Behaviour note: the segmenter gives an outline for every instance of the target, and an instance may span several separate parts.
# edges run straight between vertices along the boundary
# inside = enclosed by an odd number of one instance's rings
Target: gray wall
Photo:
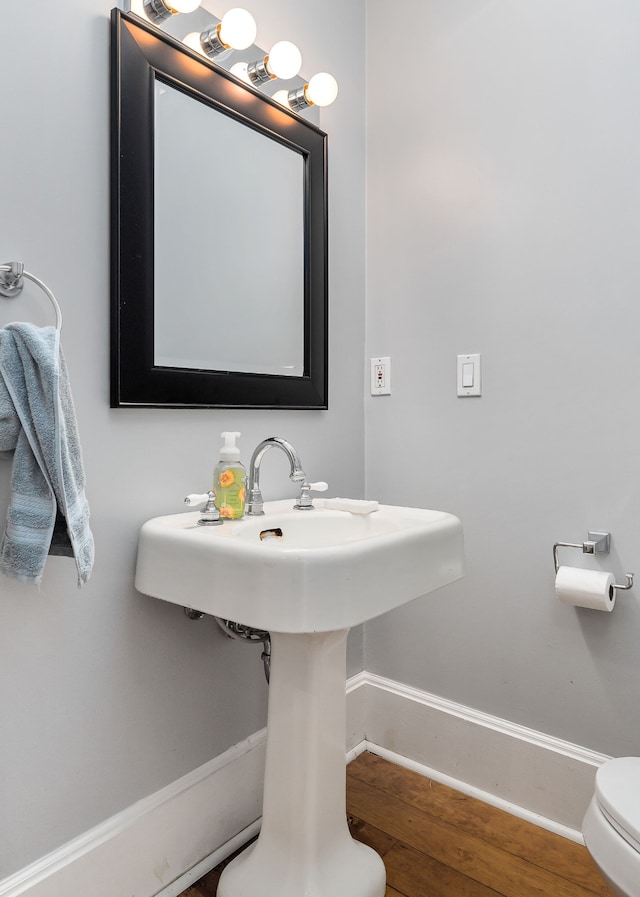
[[[615,548],[606,563],[617,572],[640,568],[639,481],[633,364],[640,322],[637,255],[640,209],[637,45],[640,15],[632,0],[537,0],[398,0],[392,7],[367,0],[368,287],[366,355],[393,356],[393,396],[365,400],[367,492],[374,499],[448,509],[463,517],[467,543],[467,578],[458,584],[367,626],[366,668],[612,755],[639,752],[640,614],[635,595],[622,595],[612,616],[576,611],[554,602],[551,545],[556,539],[581,540],[589,529],[610,528]],[[363,494],[364,202],[364,0],[251,0],[264,47],[283,37],[300,42],[308,74],[328,67],[340,80],[340,100],[321,117],[330,137],[331,409],[328,413],[108,410],[108,15],[111,4],[102,0],[61,0],[53,13],[43,0],[4,9],[0,69],[3,102],[1,260],[21,259],[56,291],[66,316],[63,336],[82,437],[98,559],[90,585],[78,593],[71,561],[52,557],[41,589],[0,582],[0,878],[221,752],[265,724],[266,691],[257,655],[224,639],[212,622],[189,623],[179,609],[138,595],[132,585],[137,529],[147,516],[179,510],[184,493],[208,486],[222,428],[240,429],[246,455],[261,436],[282,432],[298,446],[311,477],[328,479],[335,494]],[[455,397],[455,356],[466,351],[484,354],[484,396],[464,401]],[[272,458],[263,474],[270,498],[286,493],[285,459]],[[45,298],[0,308],[3,323],[29,310],[49,321]],[[402,66],[388,44],[390,12],[402,41]],[[7,504],[10,465],[0,461],[0,507]],[[363,666],[360,632],[351,643],[350,673]],[[580,555],[562,554],[567,562],[583,563]]]
[[[3,6],[0,77],[4,122],[0,144],[2,179],[0,261],[19,259],[57,293],[65,319],[63,336],[82,441],[98,558],[89,585],[79,592],[71,560],[51,557],[40,590],[2,579],[0,587],[0,879],[220,753],[265,725],[266,691],[258,651],[226,640],[212,620],[191,624],[179,608],[140,595],[132,588],[137,532],[146,517],[180,511],[186,492],[207,490],[223,429],[241,430],[245,458],[265,435],[283,434],[296,444],[311,478],[328,480],[333,494],[363,495],[362,347],[364,336],[364,9],[362,0],[324,2],[319,16],[317,3],[251,0],[261,43],[269,46],[280,36],[299,42],[305,54],[305,74],[328,67],[341,84],[341,101],[323,114],[322,124],[330,135],[330,203],[331,382],[329,412],[114,410],[108,408],[109,234],[109,0],[62,0],[53,7],[42,0]],[[43,324],[52,320],[45,296],[0,303],[1,324],[27,316]],[[267,498],[292,495],[285,458],[268,456],[263,471]],[[362,637],[355,632],[349,651],[350,673],[362,669]],[[11,464],[0,460],[0,509],[7,505]],[[343,25],[335,34],[331,19],[339,14]],[[219,3],[220,15],[234,3]]]
[[[610,529],[614,548],[603,569],[640,572],[640,502],[638,398],[634,372],[640,329],[640,182],[639,67],[640,7],[630,0],[457,0],[397,0],[391,35],[401,35],[402,65],[380,65],[380,47],[387,47],[389,4],[368,0],[368,240],[367,355],[391,355],[393,396],[366,400],[367,497],[446,509],[460,514],[465,526],[468,574],[463,581],[366,627],[366,669],[608,754],[640,753],[640,590],[620,595],[613,615],[568,608],[555,601],[552,545],[556,540],[583,541],[589,529]],[[484,385],[481,399],[456,398],[456,354],[482,352]],[[589,567],[589,559],[565,549],[561,561]]]

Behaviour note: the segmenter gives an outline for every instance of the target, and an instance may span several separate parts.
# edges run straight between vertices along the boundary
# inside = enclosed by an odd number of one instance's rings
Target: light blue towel
[[[12,323],[0,331],[0,453],[13,456],[11,495],[5,532],[0,547],[0,570],[8,576],[25,582],[40,583],[48,553],[75,556],[79,587],[89,579],[94,559],[94,541],[89,525],[89,508],[85,492],[85,480],[74,408],[58,331],[53,327],[40,328],[28,323]]]

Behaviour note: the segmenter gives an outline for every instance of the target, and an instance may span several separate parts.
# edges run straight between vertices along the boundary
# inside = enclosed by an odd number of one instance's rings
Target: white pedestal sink
[[[428,593],[462,576],[463,560],[462,527],[458,518],[442,512],[380,505],[379,510],[365,516],[332,510],[294,511],[290,501],[266,502],[264,516],[226,522],[220,527],[198,527],[198,512],[159,517],[144,523],[140,535],[135,588],[145,594],[271,632],[272,650],[262,828],[258,841],[225,869],[218,888],[219,897],[381,897],[385,891],[384,863],[374,851],[350,838],[345,814],[346,640],[349,628]]]

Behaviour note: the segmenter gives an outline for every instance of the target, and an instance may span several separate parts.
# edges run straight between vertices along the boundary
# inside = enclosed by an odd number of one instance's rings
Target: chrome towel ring
[[[21,293],[24,286],[24,277],[32,281],[43,290],[48,297],[52,304],[56,315],[56,329],[60,332],[62,325],[62,313],[59,305],[54,295],[44,282],[32,274],[26,271],[22,262],[11,262],[0,265],[0,296],[7,298],[15,298]]]

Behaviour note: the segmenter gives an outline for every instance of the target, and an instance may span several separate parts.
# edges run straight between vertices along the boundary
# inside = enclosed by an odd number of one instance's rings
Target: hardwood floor
[[[386,897],[554,897],[612,897],[584,847],[366,752],[349,764],[347,774],[347,810],[353,836],[374,848],[383,857],[387,872]],[[215,897],[223,863],[183,893],[182,897]]]

